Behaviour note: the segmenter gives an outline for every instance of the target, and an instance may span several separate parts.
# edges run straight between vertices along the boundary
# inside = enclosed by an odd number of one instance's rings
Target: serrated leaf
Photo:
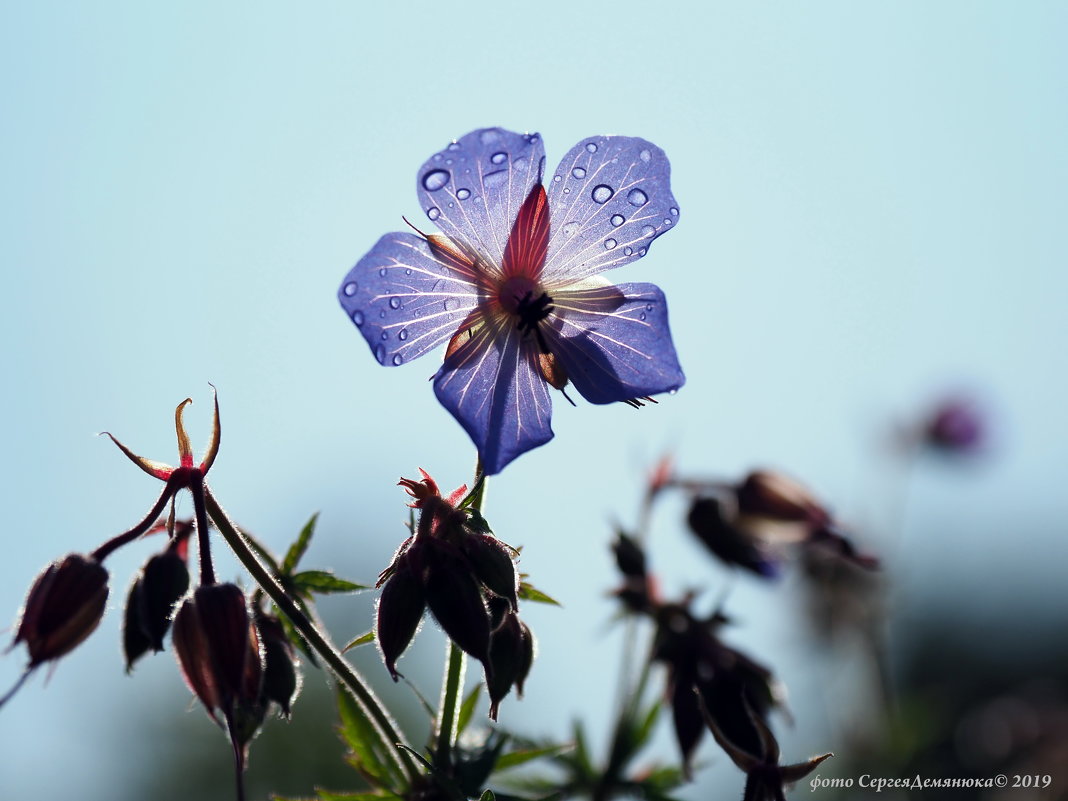
[[[353,639],[340,650],[344,653],[355,647],[366,644],[371,643],[375,641],[375,631],[373,629]]]
[[[483,685],[480,683],[475,685],[472,690],[463,701],[460,708],[457,723],[457,736],[462,734],[472,719],[479,699],[481,690]]]
[[[521,765],[539,758],[558,755],[574,747],[574,744],[557,744],[548,746],[513,751],[502,755],[497,761],[494,773]]]
[[[322,594],[353,592],[369,588],[367,586],[341,579],[328,571],[318,570],[308,570],[292,575],[291,580],[293,586],[299,593],[308,593],[313,592]]]
[[[520,585],[518,596],[520,599],[539,603],[543,603],[563,607],[560,603],[548,595],[537,589],[527,582],[523,581]]]
[[[320,513],[316,512],[312,515],[299,534],[297,539],[289,548],[282,563],[281,572],[288,574],[292,573],[309,546]]]
[[[373,724],[355,698],[344,687],[339,686],[336,694],[341,723],[339,730],[343,741],[352,751],[352,761],[355,767],[371,781],[383,787],[405,787],[406,780],[390,754],[381,753],[378,737]]]

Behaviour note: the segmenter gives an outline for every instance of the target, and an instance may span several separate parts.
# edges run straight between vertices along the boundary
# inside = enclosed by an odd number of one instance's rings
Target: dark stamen
[[[546,319],[554,310],[551,299],[544,291],[537,299],[532,299],[533,292],[528,290],[521,298],[517,297],[517,304],[515,312],[518,318],[517,328],[524,335],[532,332],[537,340],[539,347],[543,353],[550,353],[549,349],[538,324]]]

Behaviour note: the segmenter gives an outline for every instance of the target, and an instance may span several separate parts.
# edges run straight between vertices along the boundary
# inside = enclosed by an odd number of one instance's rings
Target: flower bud
[[[760,540],[746,531],[733,525],[725,519],[722,506],[718,499],[709,497],[697,497],[689,510],[687,521],[691,529],[701,542],[718,558],[729,565],[737,565],[767,578],[776,578],[780,572],[777,558]]]
[[[428,562],[425,588],[427,604],[439,624],[452,641],[462,650],[486,664],[488,660],[488,652],[490,636],[490,618],[478,583],[472,575],[466,564],[442,553],[438,559]]]
[[[258,611],[255,617],[259,638],[264,650],[263,692],[263,706],[270,702],[277,703],[285,717],[289,718],[291,705],[298,695],[301,681],[295,650],[278,618]]]
[[[409,560],[399,557],[394,563],[392,573],[383,587],[378,604],[376,622],[376,639],[386,666],[395,682],[399,676],[395,666],[397,660],[407,648],[419,627],[426,605],[422,582],[410,567]]]
[[[513,611],[518,609],[518,594],[519,578],[512,557],[511,549],[493,536],[487,534],[471,531],[462,539],[462,548],[464,555],[468,558],[476,578],[489,591],[509,601]]]
[[[486,683],[490,698],[490,718],[496,722],[500,700],[507,696],[514,685],[521,697],[523,684],[531,668],[534,656],[534,643],[533,636],[528,626],[520,620],[514,612],[508,611],[491,635],[489,650],[489,664],[486,670]],[[491,616],[494,605],[491,601]]]
[[[93,632],[102,618],[108,594],[108,572],[96,559],[77,554],[71,554],[51,564],[37,577],[28,594],[23,613],[12,646],[25,641],[30,657],[29,668],[57,659],[71,651]]]
[[[754,471],[748,475],[736,491],[739,514],[758,517],[780,522],[796,522],[817,526],[826,524],[829,520],[829,515],[809,492],[800,484],[782,474],[769,471]]]
[[[156,652],[163,651],[163,640],[170,627],[175,605],[187,592],[189,584],[189,570],[183,554],[184,548],[170,548],[150,558],[131,587],[126,603],[123,637],[128,672],[132,669],[134,662],[150,649]]]
[[[952,399],[944,402],[934,410],[926,424],[922,433],[924,443],[933,449],[946,453],[963,454],[973,453],[982,446],[985,432],[983,416],[973,403],[959,399]]]
[[[251,706],[259,703],[262,675],[262,666],[257,630],[250,620],[243,592],[233,583],[200,586],[192,596],[184,601],[174,619],[173,641],[175,652],[186,682],[206,707],[209,715],[218,721],[216,712],[221,710],[229,723],[238,705]]]

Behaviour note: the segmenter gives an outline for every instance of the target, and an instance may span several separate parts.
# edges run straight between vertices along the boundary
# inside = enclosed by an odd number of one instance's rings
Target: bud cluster
[[[378,585],[382,590],[377,609],[376,638],[386,666],[395,681],[400,676],[395,664],[411,642],[427,609],[456,646],[482,663],[491,704],[490,715],[495,720],[500,702],[514,686],[520,694],[534,657],[534,638],[528,626],[518,616],[519,577],[514,562],[517,552],[493,536],[481,514],[462,503],[466,485],[444,498],[430,475],[421,470],[422,480],[402,479],[400,483],[414,500],[411,506],[420,512],[413,534],[401,544],[389,566],[380,574]]]

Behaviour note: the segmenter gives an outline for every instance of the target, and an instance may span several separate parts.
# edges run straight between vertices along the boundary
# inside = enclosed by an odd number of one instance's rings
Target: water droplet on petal
[[[447,149],[450,151],[454,151],[458,150],[462,147],[458,142],[454,141],[448,145]]]
[[[571,172],[572,176],[577,179],[581,179],[585,177],[586,173],[585,169],[581,167],[575,167]]]
[[[405,271],[405,275],[407,276],[411,276],[412,274],[412,270],[409,268],[408,267]]]
[[[440,216],[441,212],[439,208],[434,206],[427,209],[426,213],[428,217],[431,221],[436,221]]]
[[[614,249],[617,245],[617,240],[610,238],[604,241],[604,246],[606,250]]]
[[[642,312],[641,314],[640,312],[639,318],[641,321],[645,321],[647,317],[646,313]]]
[[[504,183],[508,175],[508,170],[499,170],[485,174],[483,178],[484,186],[488,188],[499,186]]]
[[[485,145],[491,144],[499,140],[499,131],[493,129],[482,130],[480,137],[481,143]]]
[[[624,255],[629,256],[633,254],[633,249],[629,246],[624,248]]]
[[[559,175],[554,175],[554,176],[553,180],[555,184],[561,181],[561,176]]]
[[[647,312],[651,312],[654,308],[652,304],[647,304],[645,308]]]
[[[448,171],[441,169],[435,169],[425,174],[422,180],[422,184],[426,190],[431,192],[439,190],[449,181],[450,175]]]
[[[401,341],[405,341],[409,338],[409,333],[407,328],[402,328],[398,333],[398,339]]]
[[[401,301],[399,297],[394,296],[389,299],[389,307],[395,310],[399,309],[401,305]]]
[[[656,233],[656,229],[651,225],[646,225],[642,227],[641,232],[642,236],[646,238],[653,238]]]
[[[641,161],[648,163],[651,158],[651,154],[649,150],[643,148],[639,154]]]
[[[625,221],[625,219],[622,215],[616,214],[611,217],[611,223],[614,227],[618,227],[622,225]]]
[[[673,216],[677,217],[679,214],[679,209],[675,207],[671,207],[673,208],[670,208],[669,213]]]
[[[383,320],[386,316],[386,312],[383,308],[379,313],[379,318]]]
[[[380,364],[385,364],[385,350],[384,346],[380,344],[375,348],[374,353],[376,358]]]
[[[668,394],[671,395],[676,395],[678,391],[678,387],[673,387],[668,390]]]
[[[598,149],[596,144],[594,142],[590,142],[585,145],[587,151],[591,153],[595,153]]]
[[[604,184],[600,184],[593,188],[591,195],[592,199],[597,203],[602,204],[606,203],[614,195],[614,190],[610,187]]]
[[[460,304],[459,299],[455,298],[449,298],[444,301],[444,309],[447,311],[454,311],[459,308]]]
[[[382,330],[380,338],[384,342],[388,340],[389,336],[388,332]]]
[[[456,191],[456,196],[460,201],[465,200],[470,197],[470,190],[466,188],[461,188]]]
[[[358,284],[355,282],[351,282],[344,285],[343,291],[345,295],[351,297],[357,292],[358,288]]]
[[[673,221],[669,218],[664,218],[663,222],[665,226],[669,226],[671,225]]]
[[[355,325],[359,327],[363,325],[365,321],[364,313],[360,310],[357,310],[352,313],[352,319]]]
[[[572,221],[565,224],[562,228],[562,232],[564,236],[569,238],[575,235],[578,231],[580,227],[580,222]]]
[[[383,267],[379,269],[378,273],[380,277],[386,277],[387,273],[387,268]]]
[[[392,356],[392,363],[394,366],[398,366],[403,362],[403,357],[399,353]]]
[[[638,252],[638,257],[643,257],[645,256],[647,252],[647,248],[642,247]]]
[[[507,153],[503,152],[498,152],[493,154],[490,158],[490,162],[495,165],[502,164],[507,158]]]
[[[635,206],[641,206],[648,202],[648,197],[645,192],[640,189],[635,188],[628,193],[627,198],[630,203]]]

